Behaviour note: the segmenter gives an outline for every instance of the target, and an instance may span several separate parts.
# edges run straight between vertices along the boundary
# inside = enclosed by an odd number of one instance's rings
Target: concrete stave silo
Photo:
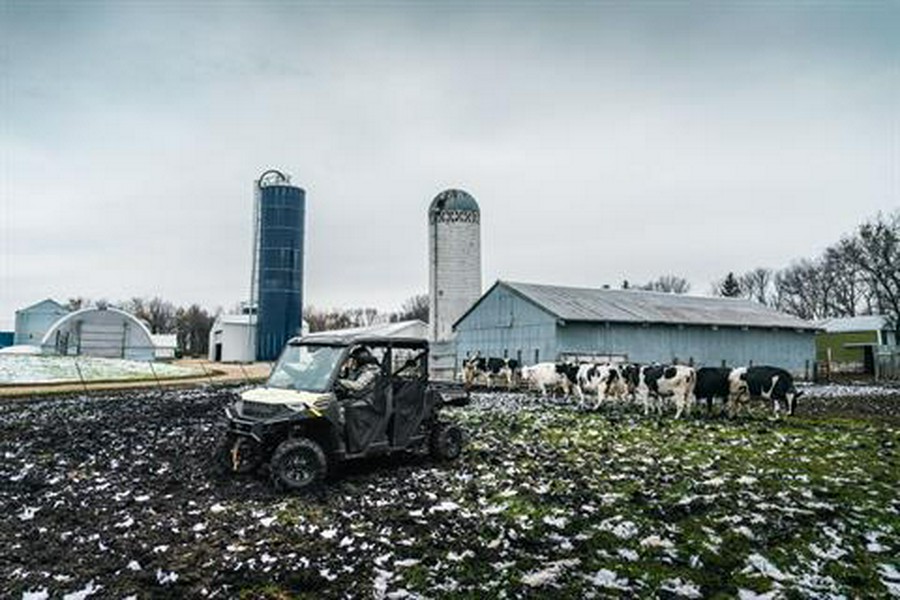
[[[439,377],[455,369],[455,350],[452,346],[453,334],[452,325],[480,296],[482,291],[480,217],[480,210],[474,198],[464,190],[448,189],[437,195],[429,205],[429,338],[434,343],[433,362]]]

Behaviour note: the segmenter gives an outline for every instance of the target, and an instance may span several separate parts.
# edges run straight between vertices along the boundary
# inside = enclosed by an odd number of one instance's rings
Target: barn
[[[515,358],[525,365],[568,357],[574,358],[640,362],[673,362],[703,366],[766,364],[781,366],[800,376],[808,375],[815,357],[815,326],[808,322],[745,299],[703,297],[644,291],[568,287],[498,281],[454,323],[458,361],[480,350],[481,355]]]

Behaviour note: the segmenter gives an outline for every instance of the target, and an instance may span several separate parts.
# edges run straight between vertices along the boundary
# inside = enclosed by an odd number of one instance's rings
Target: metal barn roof
[[[887,318],[881,315],[864,315],[866,316],[844,317],[827,319],[816,323],[828,333],[864,332],[888,329]]]
[[[493,286],[502,285],[524,297],[558,318],[568,321],[654,323],[802,329],[815,330],[817,325],[749,300],[729,298],[692,296],[639,290],[619,290],[570,287],[499,281]],[[466,312],[457,323],[467,316]]]

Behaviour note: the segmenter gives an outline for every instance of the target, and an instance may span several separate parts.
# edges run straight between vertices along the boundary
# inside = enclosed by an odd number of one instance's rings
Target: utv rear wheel
[[[271,460],[271,472],[277,483],[292,491],[298,491],[310,488],[323,480],[327,472],[327,462],[324,452],[319,444],[309,438],[292,438],[281,443],[276,449]]]
[[[246,474],[255,471],[262,462],[263,458],[261,446],[255,440],[229,434],[222,438],[216,448],[213,458],[216,469],[223,474]]]
[[[451,424],[439,424],[434,429],[431,436],[430,447],[431,454],[436,458],[442,460],[452,460],[456,458],[461,454],[463,443],[463,435],[462,431],[458,426]]]

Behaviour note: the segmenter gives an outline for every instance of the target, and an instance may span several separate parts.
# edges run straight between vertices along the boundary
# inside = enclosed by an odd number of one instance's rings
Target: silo
[[[435,342],[449,341],[453,336],[452,325],[481,296],[480,210],[474,198],[466,192],[458,189],[448,189],[435,196],[429,207],[429,265],[430,339]]]
[[[251,306],[256,305],[256,359],[266,361],[275,360],[287,340],[300,333],[302,313],[303,262],[305,209],[305,190],[292,185],[288,176],[276,170],[268,170],[255,182],[254,241],[253,274],[251,286]]]

